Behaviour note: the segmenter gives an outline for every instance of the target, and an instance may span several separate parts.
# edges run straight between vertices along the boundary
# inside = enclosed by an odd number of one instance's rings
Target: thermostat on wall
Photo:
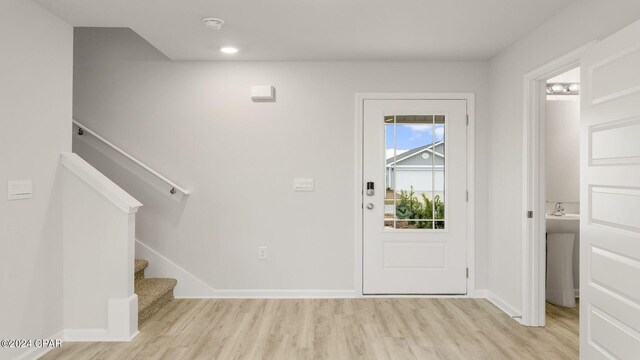
[[[275,99],[275,90],[273,86],[269,85],[252,85],[251,88],[251,96],[252,100],[257,101],[266,101]]]

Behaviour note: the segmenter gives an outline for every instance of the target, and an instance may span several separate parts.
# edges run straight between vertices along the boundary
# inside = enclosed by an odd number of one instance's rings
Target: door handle
[[[367,209],[371,210],[374,209],[374,205],[373,203],[369,203],[366,205]]]

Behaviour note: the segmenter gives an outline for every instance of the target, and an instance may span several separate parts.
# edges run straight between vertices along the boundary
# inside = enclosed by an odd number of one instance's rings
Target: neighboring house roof
[[[434,148],[444,143],[444,141],[440,141],[433,144],[429,144],[409,150],[400,154],[396,155],[396,163],[397,163],[422,153],[426,151],[440,157],[444,158],[443,154],[433,151],[433,147]],[[386,165],[390,165],[395,161],[393,156],[386,160]]]

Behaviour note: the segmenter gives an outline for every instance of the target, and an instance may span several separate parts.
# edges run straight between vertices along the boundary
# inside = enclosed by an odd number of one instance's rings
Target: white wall
[[[61,180],[58,165],[60,152],[71,150],[70,122],[72,97],[72,46],[73,32],[70,26],[28,0],[3,0],[0,4],[0,42],[2,49],[0,59],[0,197],[0,279],[0,338],[48,338],[60,332],[62,325],[61,248],[62,226]],[[29,200],[6,201],[7,180],[33,179],[33,198]],[[0,359],[12,358],[28,349],[16,350],[0,349]]]
[[[491,61],[491,121],[492,135],[490,196],[491,200],[491,217],[489,237],[490,241],[490,251],[489,290],[515,309],[521,310],[522,306],[521,248],[522,202],[522,154],[523,78],[526,73],[595,39],[603,38],[640,18],[640,3],[636,0],[585,0],[575,2],[565,10],[533,32],[504,51]]]
[[[485,288],[487,283],[487,218],[485,210],[489,183],[488,63],[306,62],[171,62],[129,29],[76,29],[74,87],[74,117],[194,193],[183,201],[170,200],[167,188],[97,147],[89,138],[74,141],[74,150],[144,204],[137,216],[137,238],[217,289],[334,290],[352,290],[354,286],[354,130],[355,92],[379,91],[430,92],[475,92],[477,96],[477,194],[478,287]],[[256,104],[249,99],[251,84],[273,84],[277,90],[277,102]],[[317,191],[310,193],[293,193],[293,177],[314,177]],[[263,262],[257,259],[257,246],[267,246],[269,259]]]
[[[580,163],[579,159],[580,145],[580,97],[576,95],[547,95],[545,121],[545,145],[546,157],[545,161],[546,191],[546,206],[545,213],[552,212],[557,202],[562,202],[566,213],[579,213]],[[547,232],[567,232],[576,234],[573,250],[573,276],[575,289],[579,289],[579,221],[555,221],[552,226],[547,219]],[[558,77],[549,82],[561,82]],[[576,79],[565,82],[580,82]]]
[[[546,102],[545,130],[546,166],[546,201],[554,203],[558,202],[579,203],[580,169],[579,165],[580,133],[579,129],[580,121],[580,108],[579,95],[566,95],[564,96],[549,96]]]

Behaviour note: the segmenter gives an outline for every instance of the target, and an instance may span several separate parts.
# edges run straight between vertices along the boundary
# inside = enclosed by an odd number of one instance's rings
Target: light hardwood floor
[[[430,299],[405,298],[401,299],[325,299],[273,300],[174,300],[143,325],[138,336],[131,343],[66,343],[60,348],[49,352],[43,359],[272,359],[278,360],[293,359],[365,360],[384,359],[578,359],[578,310],[561,308],[547,304],[547,326],[543,328],[529,328],[519,325],[487,301],[476,299]]]

